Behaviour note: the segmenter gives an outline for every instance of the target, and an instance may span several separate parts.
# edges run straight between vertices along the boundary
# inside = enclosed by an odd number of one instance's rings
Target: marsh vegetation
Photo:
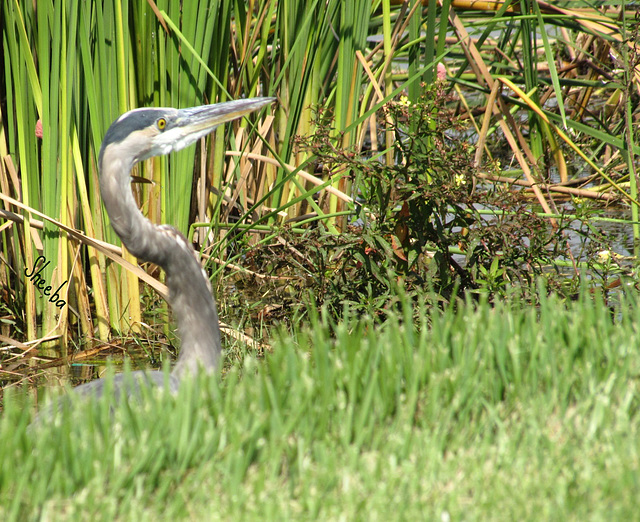
[[[639,207],[637,176],[640,81],[637,10],[625,5],[528,1],[484,3],[458,1],[222,1],[78,2],[2,0],[0,15],[0,200],[0,313],[2,394],[0,494],[1,518],[67,518],[100,513],[107,518],[204,517],[214,511],[221,518],[356,518],[361,515],[485,519],[500,511],[507,518],[610,516],[636,513],[638,401],[637,310]],[[45,388],[93,379],[106,364],[161,368],[179,349],[164,296],[163,274],[155,266],[141,265],[120,247],[101,205],[96,160],[105,130],[118,115],[137,106],[191,106],[253,96],[276,96],[274,107],[225,126],[193,148],[145,162],[135,173],[134,192],[142,211],[155,223],[171,223],[192,240],[212,281],[222,320],[227,363],[220,381],[197,381],[174,397],[149,397],[145,405],[118,407],[114,423],[106,404],[82,405],[35,439],[24,429]],[[61,288],[63,307],[50,303],[44,287]],[[42,257],[41,289],[26,276]]]

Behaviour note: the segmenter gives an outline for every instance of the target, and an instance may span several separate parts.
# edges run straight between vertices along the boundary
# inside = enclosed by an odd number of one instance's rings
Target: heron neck
[[[123,164],[119,158],[105,153],[100,166],[109,165],[108,169],[101,168],[100,182],[103,201],[113,227],[127,249],[140,260],[152,262],[164,269],[167,275],[167,285],[169,289],[169,301],[175,317],[181,341],[180,355],[172,372],[179,379],[189,372],[194,376],[199,367],[210,373],[217,369],[221,352],[218,316],[209,281],[195,256],[195,252],[184,236],[174,228],[165,225],[156,226],[143,216],[134,200],[130,185],[130,172],[132,165]]]

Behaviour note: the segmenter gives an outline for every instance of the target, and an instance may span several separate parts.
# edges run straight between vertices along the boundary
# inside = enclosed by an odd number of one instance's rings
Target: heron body
[[[175,317],[181,342],[180,354],[167,382],[161,371],[136,371],[127,375],[119,374],[113,378],[113,391],[118,396],[136,394],[141,386],[168,386],[171,392],[176,392],[182,379],[194,375],[200,370],[211,374],[216,372],[220,364],[221,352],[219,321],[210,283],[196,256],[194,249],[180,232],[171,226],[153,224],[142,215],[135,202],[130,185],[132,168],[137,163],[151,157],[168,154],[186,147],[212,131],[220,124],[240,117],[273,102],[274,98],[253,98],[185,109],[161,108],[143,108],[130,111],[120,116],[108,129],[102,144],[99,156],[100,185],[101,195],[112,226],[126,248],[139,259],[157,264],[166,271],[166,280],[169,291],[169,301]],[[100,396],[105,392],[105,381],[100,379],[74,388],[74,394]]]

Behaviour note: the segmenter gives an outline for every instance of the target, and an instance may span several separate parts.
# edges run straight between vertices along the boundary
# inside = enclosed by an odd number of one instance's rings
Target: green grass
[[[178,398],[151,396],[141,403],[119,405],[111,415],[108,402],[78,405],[52,424],[27,432],[31,414],[23,396],[8,397],[0,424],[0,519],[253,520],[319,519],[324,520],[443,520],[448,514],[451,520],[628,520],[640,513],[638,455],[640,449],[638,379],[640,372],[640,308],[634,298],[613,315],[605,305],[586,299],[572,303],[543,299],[539,309],[520,309],[517,301],[478,307],[467,305],[441,314],[422,306],[410,307],[381,326],[366,319],[353,319],[329,328],[322,317],[308,330],[283,336],[264,360],[248,356],[219,379],[200,379],[183,387]]]

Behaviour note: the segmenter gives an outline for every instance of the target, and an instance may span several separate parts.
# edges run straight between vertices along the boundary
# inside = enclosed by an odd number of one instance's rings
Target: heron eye
[[[167,123],[165,118],[159,118],[156,123],[158,128],[158,129],[163,130],[165,129]]]

